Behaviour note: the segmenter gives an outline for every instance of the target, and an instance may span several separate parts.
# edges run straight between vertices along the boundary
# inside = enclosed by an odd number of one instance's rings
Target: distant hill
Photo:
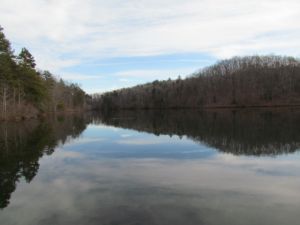
[[[158,81],[105,93],[101,95],[94,95],[93,100],[94,109],[132,109],[175,108],[196,108],[219,107],[240,107],[263,106],[277,106],[300,105],[300,60],[295,58],[269,55],[271,56],[256,56],[236,57],[226,60],[221,61],[212,66],[203,69],[193,74],[185,79]]]

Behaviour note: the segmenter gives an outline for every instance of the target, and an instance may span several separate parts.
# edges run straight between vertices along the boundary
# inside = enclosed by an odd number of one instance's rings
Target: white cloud
[[[150,78],[150,80],[151,80],[156,77],[160,77],[162,79],[166,79],[171,78],[173,79],[178,77],[179,75],[182,76],[190,75],[191,73],[195,72],[195,68],[179,68],[181,69],[167,70],[166,69],[160,70],[136,70],[122,71],[118,72],[115,74],[117,77],[121,77],[122,81],[129,81],[125,79],[128,78]]]
[[[99,0],[88,0],[84,1],[74,0],[27,0],[2,0],[0,6],[0,20],[9,39],[19,46],[27,46],[36,57],[39,67],[59,72],[64,68],[88,62],[91,59],[98,60],[101,64],[101,59],[109,57],[141,56],[193,52],[210,54],[218,58],[229,57],[233,55],[264,53],[270,53],[289,54],[299,56],[300,39],[300,0],[256,0],[250,1],[242,0],[192,0],[188,1],[180,0],[139,0],[125,1],[113,0],[109,1]]]
[[[100,93],[108,92],[111,91],[119,89],[125,86],[119,85],[115,85],[107,86],[107,85],[104,87],[92,87],[92,88],[90,87],[84,88],[85,92],[89,94]]]
[[[166,80],[170,78],[173,79],[177,79],[179,75],[182,78],[186,77],[186,76],[191,74],[196,71],[196,68],[190,67],[192,68],[186,67],[188,68],[153,70],[155,69],[133,70],[126,70],[113,73],[108,73],[105,75],[97,75],[99,76],[94,75],[90,76],[86,74],[82,74],[70,73],[64,74],[63,78],[67,80],[75,80],[73,79],[85,81],[90,80],[95,81],[96,87],[84,87],[85,91],[90,94],[95,93],[101,93],[118,89],[131,87],[141,83],[151,82],[156,79],[162,80]],[[115,81],[110,83],[106,81],[107,77]]]
[[[93,75],[77,73],[72,73],[64,72],[63,75],[63,79],[70,81],[79,80],[79,81],[82,80],[95,80],[100,78],[104,76],[100,75]]]

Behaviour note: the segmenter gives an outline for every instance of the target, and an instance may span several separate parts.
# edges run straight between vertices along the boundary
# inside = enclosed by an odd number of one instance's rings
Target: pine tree
[[[81,100],[82,94],[80,93],[86,94],[80,89],[62,81],[57,81],[53,75],[49,71],[40,72],[35,69],[36,64],[33,56],[26,48],[22,48],[21,52],[17,57],[15,56],[10,43],[3,32],[3,29],[0,25],[0,119],[3,119],[25,116],[27,107],[32,107],[41,112],[46,110],[55,112],[58,104],[63,105],[67,103],[68,107],[72,108],[75,106],[83,107],[85,102]],[[77,89],[79,94],[74,94]]]
[[[23,66],[28,67],[34,69],[36,65],[35,60],[31,53],[25,48],[22,48],[22,49],[19,55],[18,59],[20,60],[20,64]]]
[[[4,54],[9,56],[11,57],[13,56],[13,52],[11,48],[11,45],[8,39],[6,38],[4,32],[3,34],[3,29],[0,25],[0,54]]]
[[[14,64],[13,57],[13,52],[11,48],[11,45],[8,39],[6,39],[4,32],[3,34],[3,29],[0,25],[0,94],[1,98],[0,102],[2,103],[2,117],[6,118],[9,95],[9,89],[10,85],[12,85],[13,81],[13,77],[14,71],[13,71],[15,63]]]

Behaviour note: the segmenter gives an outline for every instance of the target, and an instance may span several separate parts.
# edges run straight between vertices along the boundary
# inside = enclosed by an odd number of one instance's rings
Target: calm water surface
[[[195,224],[199,225],[246,224],[299,225],[300,198],[300,109],[272,110],[263,110],[219,111],[126,111],[96,115],[83,115],[63,117],[41,121],[29,121],[21,123],[0,123],[0,224],[7,225],[86,225],[115,225],[119,224],[132,225],[164,224],[181,225]]]

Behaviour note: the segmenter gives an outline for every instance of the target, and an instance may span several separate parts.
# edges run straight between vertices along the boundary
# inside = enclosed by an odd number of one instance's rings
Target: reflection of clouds
[[[142,133],[121,131],[116,135],[106,132],[113,130],[106,127],[96,131],[104,138],[90,137],[96,134],[89,130],[80,138],[62,147],[56,149],[55,153],[40,160],[40,169],[36,178],[29,184],[21,183],[11,198],[11,204],[0,213],[0,221],[5,221],[6,225],[15,224],[29,225],[42,224],[46,225],[91,224],[170,224],[174,225],[189,224],[206,224],[210,225],[229,224],[279,224],[298,224],[298,216],[300,205],[300,155],[294,154],[292,160],[286,156],[272,157],[240,157],[229,154],[213,154],[209,157],[189,158],[178,157],[178,159],[169,156],[165,159],[159,155],[155,158],[155,152],[190,154],[214,150],[204,145],[197,145],[183,137],[181,141],[178,136],[169,137],[165,135],[157,136]],[[149,158],[142,154],[140,158],[121,158],[117,156],[113,158],[103,157],[100,153],[111,153],[123,151],[130,156],[136,156],[140,150],[151,153]],[[77,152],[69,150],[71,145]]]
[[[79,159],[84,157],[81,153],[77,152],[69,151],[64,151],[63,149],[59,148],[57,148],[55,154],[54,153],[51,157],[50,155],[51,160],[56,159],[54,160],[61,159]]]
[[[121,130],[121,129],[114,126],[106,125],[102,124],[98,122],[96,123],[98,124],[89,124],[87,130],[98,131],[106,131],[104,130],[110,131],[117,132]]]
[[[98,142],[102,142],[106,140],[105,138],[101,138],[95,137],[91,138],[85,137],[81,137],[83,138],[75,139],[73,141],[66,144],[64,145],[67,146],[72,146],[80,144],[84,144]]]
[[[257,168],[264,168],[269,171],[276,171],[285,168],[286,174],[290,173],[300,175],[300,167],[299,162],[292,162],[289,164],[284,161],[278,170],[279,163],[270,161],[260,161],[246,160],[240,163],[240,165],[227,163],[217,158],[209,160],[170,160],[136,161],[130,160],[123,169],[121,167],[119,171],[125,171],[122,177],[130,176],[142,181],[152,183],[153,185],[157,184],[175,187],[193,189],[206,189],[220,191],[235,191],[241,193],[250,193],[256,195],[273,195],[273,199],[281,199],[284,201],[291,201],[300,203],[299,192],[300,183],[295,176],[287,176],[278,178],[272,174],[258,174]],[[267,162],[265,166],[263,165]]]
[[[220,154],[214,156],[216,161],[217,159],[221,165],[227,166],[229,165],[233,167],[243,168],[249,170],[253,171],[257,173],[266,173],[273,176],[281,176],[285,175],[290,176],[299,176],[300,167],[299,163],[300,157],[294,154],[293,159],[284,156],[276,158],[272,157],[262,157],[258,158],[254,157],[240,157],[229,154]]]
[[[106,128],[106,126],[100,123],[96,124],[98,125],[93,124],[89,124],[87,128],[88,129],[92,129],[95,130],[93,129],[101,130]]]
[[[54,154],[64,156],[53,159],[53,157],[45,158],[38,176],[31,184],[21,185],[12,197],[11,205],[0,214],[3,221],[9,221],[13,224],[31,225],[41,223],[46,224],[99,224],[99,220],[103,224],[236,224],[298,224],[298,212],[300,205],[299,191],[300,185],[300,167],[299,160],[290,161],[283,159],[238,157],[224,154],[207,159],[193,160],[133,159],[120,159],[84,158],[79,161],[65,161],[68,156],[73,157],[72,153],[62,151]],[[266,173],[257,173],[259,168],[270,171],[274,171],[283,169],[287,172],[292,172],[298,177],[286,176],[277,177]],[[22,222],[19,221],[20,217],[15,215],[22,215]]]
[[[129,135],[124,134],[126,135],[121,135],[122,139],[117,140],[115,143],[119,144],[128,145],[147,145],[166,144],[166,143],[173,144],[179,143],[183,144],[185,142],[183,141],[188,141],[190,143],[194,143],[186,139],[182,140],[180,140],[178,136],[176,136],[170,137],[166,135],[162,135],[158,137],[153,135],[148,135],[150,134],[140,136],[136,136],[132,134],[127,134]]]
[[[120,135],[123,139],[124,138],[132,137],[134,135],[130,134],[122,134]]]
[[[161,140],[157,138],[155,139],[147,139],[139,138],[141,139],[137,138],[131,138],[133,139],[119,140],[115,142],[119,144],[134,145],[152,145],[165,143],[168,141],[164,140]]]
[[[203,153],[208,151],[207,147],[200,146],[196,149],[188,150],[182,150],[181,152],[184,154],[198,153],[202,152]],[[213,149],[210,150],[213,151]]]

